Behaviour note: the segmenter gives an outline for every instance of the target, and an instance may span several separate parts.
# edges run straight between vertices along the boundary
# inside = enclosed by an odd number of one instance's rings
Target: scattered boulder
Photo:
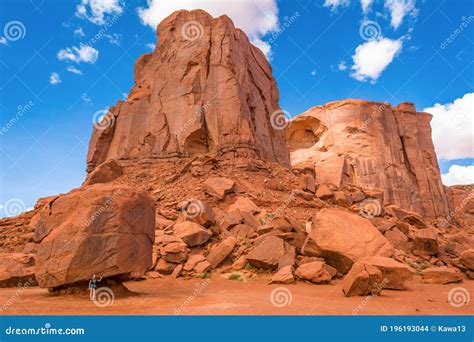
[[[35,262],[33,254],[19,253],[0,253],[0,287],[18,287],[24,284],[28,284],[28,286],[37,285],[35,278],[34,269]]]
[[[183,268],[186,271],[193,271],[199,274],[200,273],[204,273],[210,270],[211,266],[211,265],[207,259],[204,256],[197,254],[189,257],[187,262],[186,263]]]
[[[456,233],[448,236],[448,240],[444,248],[446,252],[459,257],[464,251],[469,249],[474,246],[474,238],[472,237],[464,231],[460,231]]]
[[[385,238],[392,244],[394,248],[404,251],[409,249],[409,242],[408,237],[404,234],[397,228],[392,228],[394,229],[389,230],[384,233]]]
[[[189,221],[183,221],[185,222],[178,223],[174,225],[173,230],[175,235],[183,240],[187,245],[187,246],[192,247],[200,245],[206,242],[210,239],[212,235],[211,231],[196,223]]]
[[[204,191],[210,195],[215,197],[220,200],[224,199],[225,195],[233,191],[234,186],[235,182],[229,178],[221,177],[211,177],[206,180],[203,184]]]
[[[439,252],[438,235],[438,231],[434,228],[426,228],[424,229],[418,229],[413,231],[412,236],[414,245],[413,250],[413,254],[423,256],[435,255]]]
[[[323,283],[328,282],[337,274],[337,270],[334,268],[321,261],[314,261],[312,262],[304,263],[299,266],[296,271],[295,274],[298,278],[303,280],[307,280],[314,283]]]
[[[317,192],[316,190],[316,195],[319,199],[327,201],[328,200],[332,199],[334,196],[333,192],[330,189],[327,185],[323,184],[319,186]]]
[[[88,175],[82,186],[86,186],[98,183],[107,183],[112,181],[122,175],[122,168],[115,159],[111,159],[101,164],[97,167],[90,173]]]
[[[405,283],[413,278],[414,272],[406,265],[394,260],[390,258],[376,256],[372,256],[360,260],[360,262],[369,265],[374,266],[382,272],[383,280],[383,288],[389,289],[402,290],[406,289]]]
[[[462,282],[463,278],[462,279],[462,274],[458,269],[446,266],[439,267],[431,267],[423,270],[420,274],[422,278],[425,283],[441,284],[445,284]]]
[[[182,264],[178,264],[173,271],[171,275],[172,278],[177,278],[181,275],[183,270],[183,266]]]
[[[289,284],[294,282],[293,270],[293,266],[285,266],[280,269],[272,276],[271,283],[284,284]]]
[[[176,263],[169,262],[162,258],[160,259],[159,259],[155,267],[155,270],[159,273],[165,275],[169,275],[173,272],[177,265]]]
[[[180,239],[182,241],[172,242],[167,244],[162,247],[161,246],[160,252],[162,256],[162,258],[166,260],[167,261],[175,263],[180,263],[185,261],[189,250],[188,249],[186,243]]]
[[[155,235],[155,212],[152,200],[145,192],[129,187],[107,184],[96,184],[74,190],[57,198],[53,202],[41,209],[35,221],[34,240],[39,243],[36,256],[36,278],[40,286],[51,288],[88,280],[95,274],[104,278],[123,275],[143,275],[152,265],[152,247]]]
[[[339,272],[343,274],[347,273],[352,266],[354,262],[363,257],[377,255],[390,257],[394,250],[388,241],[373,225],[369,220],[352,213],[339,209],[327,208],[318,212],[313,219],[313,226],[302,248],[302,253],[305,255],[323,257],[328,264],[336,268]]]
[[[207,257],[207,258],[210,263],[212,268],[216,268],[229,256],[237,244],[237,240],[234,236],[230,236],[224,240],[211,248]]]
[[[287,253],[291,253],[291,248],[285,241],[280,238],[273,236],[269,236],[261,243],[257,246],[253,248],[247,256],[247,261],[253,266],[258,268],[269,269],[276,269],[279,265],[280,261],[284,258]]]
[[[474,271],[474,250],[472,247],[471,249],[466,250],[460,254],[460,261],[461,262],[463,266],[472,271]]]
[[[261,211],[260,210],[256,204],[252,201],[246,197],[238,197],[234,203],[229,207],[228,212],[235,211],[233,210],[238,210],[242,212],[249,212],[253,214],[259,213]]]
[[[383,280],[383,276],[381,271],[377,267],[362,263],[356,262],[352,267],[343,280],[343,292],[345,296],[356,296],[377,295],[381,293],[382,289],[381,285]]]

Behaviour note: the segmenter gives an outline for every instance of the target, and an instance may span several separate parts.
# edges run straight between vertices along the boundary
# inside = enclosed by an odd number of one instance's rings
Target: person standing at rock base
[[[97,278],[96,275],[93,275],[91,280],[89,281],[90,299],[91,301],[95,301],[96,297],[96,294],[97,282],[100,282],[102,279],[102,277]]]

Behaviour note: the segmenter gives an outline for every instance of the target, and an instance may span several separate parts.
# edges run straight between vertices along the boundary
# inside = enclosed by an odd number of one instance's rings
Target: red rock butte
[[[282,131],[273,129],[270,120],[270,114],[281,109],[278,105],[279,93],[271,68],[263,53],[249,42],[248,38],[240,29],[236,29],[227,15],[214,19],[207,13],[201,10],[188,11],[182,10],[174,13],[162,21],[157,28],[158,42],[155,51],[141,56],[135,64],[135,83],[126,101],[120,101],[110,109],[109,118],[114,124],[94,129],[87,158],[88,172],[92,171],[96,166],[109,159],[128,160],[184,157],[207,153],[216,155],[222,160],[257,158],[289,166],[289,157]]]

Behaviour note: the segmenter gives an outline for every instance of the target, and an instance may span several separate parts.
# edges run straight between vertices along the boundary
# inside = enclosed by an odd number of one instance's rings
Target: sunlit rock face
[[[286,131],[286,136],[291,158],[291,163],[294,168],[315,168],[317,181],[321,183],[332,183],[339,186],[349,183],[354,184],[366,189],[381,189],[384,194],[384,202],[397,205],[401,207],[430,217],[447,215],[448,206],[432,141],[430,122],[432,117],[429,113],[417,112],[412,103],[403,103],[393,108],[390,104],[351,99],[333,102],[312,108],[293,119]]]

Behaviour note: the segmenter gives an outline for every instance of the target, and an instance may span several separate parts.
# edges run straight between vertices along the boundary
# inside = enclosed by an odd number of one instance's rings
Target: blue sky
[[[65,192],[81,184],[85,176],[85,161],[94,113],[113,105],[127,94],[132,86],[134,61],[142,54],[150,51],[156,40],[153,25],[178,7],[201,7],[214,14],[227,13],[269,57],[280,89],[280,106],[291,114],[296,115],[316,105],[344,98],[359,98],[377,101],[388,101],[394,105],[404,101],[414,102],[419,111],[427,108],[434,113],[434,137],[441,168],[447,183],[472,182],[474,153],[473,138],[474,54],[473,50],[474,32],[473,2],[469,0],[444,1],[440,0],[326,0],[198,1],[165,1],[75,0],[65,1],[43,0],[1,0],[0,12],[0,217],[7,215],[6,206],[14,201],[20,209],[34,206],[37,198]]]

